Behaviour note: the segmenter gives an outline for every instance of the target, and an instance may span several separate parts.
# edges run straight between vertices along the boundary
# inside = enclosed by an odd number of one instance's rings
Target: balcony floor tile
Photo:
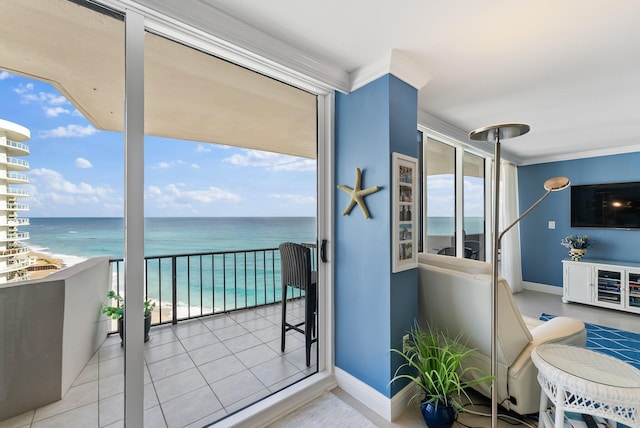
[[[307,369],[304,359],[304,336],[292,330],[286,334],[286,353],[280,352],[281,304],[275,304],[264,307],[209,316],[192,320],[152,327],[150,340],[145,343],[144,390],[144,427],[200,427],[210,424],[267,396],[315,372],[316,368],[316,347],[312,348],[312,367]],[[124,426],[124,349],[117,334],[109,336],[90,361],[62,400],[4,421],[0,421],[0,428],[80,426],[119,428]],[[303,303],[296,301],[287,305],[288,321],[297,320]]]

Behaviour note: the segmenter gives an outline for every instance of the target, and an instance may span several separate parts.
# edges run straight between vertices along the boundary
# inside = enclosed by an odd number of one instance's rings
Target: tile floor
[[[305,367],[304,335],[291,331],[287,333],[285,354],[280,353],[281,306],[277,304],[256,309],[223,314],[152,328],[150,341],[145,344],[144,422],[147,427],[202,427],[242,408],[307,376],[316,371],[316,346],[312,348],[312,367]],[[80,374],[71,388],[62,400],[1,422],[0,428],[43,427],[123,427],[124,385],[124,350],[117,335],[111,335]],[[290,321],[302,320],[304,316],[303,300],[287,304],[288,317]]]
[[[201,427],[315,371],[315,347],[311,369],[305,368],[303,339],[299,333],[290,332],[287,341],[287,353],[280,357],[279,345],[280,305],[205,318],[172,326],[156,327],[152,329],[152,340],[146,344],[145,401],[145,425],[151,427],[169,427],[178,426]],[[0,428],[47,427],[122,427],[123,390],[122,353],[118,338],[114,336],[108,339],[80,376],[63,400],[0,423]],[[523,315],[537,317],[544,312],[575,317],[584,321],[640,333],[638,315],[573,303],[563,304],[560,296],[526,290],[513,296]],[[418,406],[412,406],[394,422],[388,422],[339,388],[331,392],[368,419],[376,427],[391,428],[424,426]],[[487,416],[464,414],[460,421],[468,426],[484,427],[491,425]],[[313,402],[299,410],[312,425],[315,408]],[[303,313],[301,303],[287,305],[293,315],[301,317]],[[481,412],[487,412],[488,402],[474,396],[474,402],[481,407]],[[513,421],[498,421],[498,427],[513,427]],[[285,416],[279,426],[292,427]],[[339,420],[332,426],[341,426]]]

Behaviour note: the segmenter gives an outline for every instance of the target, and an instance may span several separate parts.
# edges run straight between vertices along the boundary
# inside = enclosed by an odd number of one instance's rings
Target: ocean
[[[227,310],[278,301],[281,291],[279,276],[280,265],[278,252],[248,253],[228,256],[180,257],[176,259],[176,273],[178,317],[183,317]],[[279,244],[286,241],[316,243],[316,219],[306,217],[284,218],[145,218],[145,257],[248,250],[276,249]],[[123,218],[31,218],[29,226],[23,229],[31,234],[28,244],[32,250],[61,259],[67,267],[92,257],[105,256],[116,259],[123,258],[124,245]],[[171,287],[172,269],[170,259],[148,261],[147,284],[147,297],[157,302],[158,308],[171,308]],[[120,284],[124,280],[120,269]]]
[[[297,242],[316,242],[316,219],[311,217],[249,217],[245,218],[169,217],[145,218],[145,256],[169,255],[208,252],[273,248],[286,241]],[[30,218],[30,225],[19,229],[30,232],[30,238],[26,243],[32,250],[50,255],[61,259],[68,265],[91,257],[106,256],[113,258],[122,258],[124,249],[124,218],[70,218]]]

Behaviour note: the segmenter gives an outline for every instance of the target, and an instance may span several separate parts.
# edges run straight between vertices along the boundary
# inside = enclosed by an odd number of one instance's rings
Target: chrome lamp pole
[[[470,140],[478,141],[495,142],[494,152],[493,185],[493,235],[492,279],[491,296],[491,312],[492,316],[491,325],[491,374],[492,378],[491,389],[491,428],[497,428],[498,389],[496,380],[498,372],[497,349],[497,302],[498,298],[497,294],[499,242],[499,197],[501,149],[501,139],[513,138],[526,134],[530,129],[529,125],[517,123],[508,123],[489,126],[477,129],[469,133]]]
[[[498,373],[497,348],[497,304],[498,300],[497,289],[499,272],[498,267],[502,236],[526,216],[552,192],[563,190],[570,186],[570,180],[566,177],[555,177],[544,181],[545,194],[500,233],[499,228],[499,199],[501,146],[499,140],[517,137],[526,134],[530,129],[529,125],[516,123],[493,125],[472,131],[469,135],[471,140],[480,141],[495,142],[493,179],[494,183],[493,202],[493,248],[492,271],[491,308],[492,319],[491,324],[491,373],[492,377],[491,396],[491,428],[497,428],[498,389],[496,380]]]

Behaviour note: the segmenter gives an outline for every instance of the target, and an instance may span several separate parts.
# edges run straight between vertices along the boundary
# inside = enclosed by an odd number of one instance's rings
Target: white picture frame
[[[417,169],[418,163],[417,159],[406,155],[393,152],[392,157],[392,211],[392,272],[396,273],[410,269],[417,268],[417,237],[418,233],[417,226],[418,211],[416,210],[419,190]]]

